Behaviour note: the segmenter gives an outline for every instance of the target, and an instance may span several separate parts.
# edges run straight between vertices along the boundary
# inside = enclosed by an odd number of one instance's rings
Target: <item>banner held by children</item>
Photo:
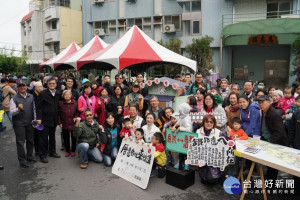
[[[214,138],[216,137],[205,137],[201,138],[193,138],[188,147],[186,164],[195,165],[199,165],[197,166],[201,167],[205,165],[220,168],[221,171],[224,171],[225,167],[230,164],[234,164],[234,155],[233,148],[235,144],[236,143],[232,140],[227,141],[224,137]]]
[[[142,189],[146,189],[148,184],[149,179],[152,168],[154,157],[155,149],[152,145],[148,146],[147,144],[138,143],[138,144],[134,141],[130,141],[129,139],[125,140],[123,139],[122,143],[119,150],[118,154],[112,169],[112,173],[142,188]]]
[[[193,132],[185,132],[179,131],[178,133],[176,132],[172,132],[171,129],[167,128],[166,131],[166,149],[170,151],[179,152],[177,153],[187,154],[188,146],[191,141],[194,137],[198,137],[198,134]]]

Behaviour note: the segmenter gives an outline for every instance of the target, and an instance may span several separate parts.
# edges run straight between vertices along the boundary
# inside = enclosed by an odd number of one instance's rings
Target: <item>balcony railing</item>
[[[57,28],[56,30],[52,30],[45,32],[45,43],[49,43],[56,42],[60,41],[60,36],[59,31]]]
[[[266,19],[283,18],[299,18],[300,12],[300,10],[288,10],[286,11],[276,11],[260,13],[250,13],[230,14],[226,14],[222,16],[222,26],[223,28],[228,25],[242,22],[258,20]]]
[[[44,9],[45,9],[52,6],[61,6],[70,8],[70,1],[72,0],[45,0],[44,3]]]

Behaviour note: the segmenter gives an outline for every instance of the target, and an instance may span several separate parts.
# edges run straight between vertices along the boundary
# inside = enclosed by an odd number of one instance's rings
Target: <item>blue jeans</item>
[[[12,125],[12,117],[9,111],[6,111],[3,116],[2,125],[2,127],[6,127],[5,120],[5,113],[6,113]]]
[[[82,158],[82,163],[88,163],[88,161],[89,159],[95,161],[93,162],[101,163],[103,161],[103,157],[102,157],[101,153],[98,148],[95,147],[91,149],[90,148],[88,143],[81,143],[77,145],[77,150],[80,155]]]
[[[105,165],[107,166],[111,166],[112,164],[112,160],[115,160],[118,154],[118,149],[117,147],[113,147],[111,151],[111,156],[109,156],[105,154],[103,154],[104,162]]]

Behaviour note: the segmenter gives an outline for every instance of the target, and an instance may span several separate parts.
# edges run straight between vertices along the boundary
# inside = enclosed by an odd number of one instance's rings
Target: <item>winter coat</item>
[[[100,106],[98,103],[98,110],[97,108],[98,117],[98,121],[100,125],[104,125],[105,121],[105,117],[107,113],[106,106],[108,104],[109,104],[109,102],[111,98],[109,96],[108,101],[108,103],[105,103],[104,102],[104,98],[103,100],[101,97],[97,99],[101,102]]]
[[[288,133],[289,146],[290,145],[291,145],[295,148],[300,150],[300,110],[298,110],[298,111],[294,113],[291,119],[289,128]]]
[[[115,97],[117,96],[112,96],[108,104],[105,105],[105,107],[108,112],[112,112],[115,115],[117,115],[118,111],[118,107],[117,109],[118,106],[122,106],[123,109],[124,107],[125,100],[124,96],[120,96],[120,98]]]
[[[214,137],[217,139],[218,139],[221,135],[222,137],[221,132],[219,129],[215,128],[214,127],[211,131],[209,136],[207,136],[211,138]],[[198,134],[198,138],[202,138],[205,137],[204,128],[205,127],[202,127],[195,132]]]
[[[152,138],[154,133],[157,132],[161,132],[159,128],[153,124],[149,126],[148,125],[144,125],[142,128],[144,132],[144,138],[146,143],[152,143]]]
[[[191,118],[189,114],[190,110],[190,108],[189,104],[185,103],[183,103],[179,105],[179,121],[178,119],[177,123],[179,126],[179,130],[182,131],[191,132],[193,131]]]
[[[3,95],[4,99],[2,102],[2,106],[4,111],[8,112],[10,109],[10,100],[13,95],[16,95],[16,91],[13,90],[10,86],[6,85],[3,82],[1,85],[0,83],[0,87],[3,91]]]
[[[225,110],[227,118],[228,123],[227,121],[228,127],[229,125],[232,129],[233,128],[232,126],[232,122],[233,118],[237,117],[240,118],[240,112],[239,108],[236,112],[231,111],[230,107],[231,107],[230,105],[226,107]]]
[[[246,133],[249,136],[257,135],[261,135],[261,122],[260,109],[257,103],[252,101],[246,110],[244,110],[240,108],[240,117],[242,121],[242,128]]]
[[[96,147],[96,144],[99,143],[98,135],[100,134],[99,124],[94,119],[94,123],[95,124],[91,125],[85,121],[81,122],[80,122],[79,126],[75,127],[77,126],[74,127],[73,135],[76,139],[77,145],[81,143],[88,143],[90,148],[92,149],[92,148]]]
[[[84,108],[84,110],[90,109],[90,111],[91,109],[94,115],[97,111],[98,98],[95,96],[90,97],[90,98],[92,101],[92,105],[90,105],[88,97],[87,97],[86,94],[82,95],[81,95],[78,100],[78,112],[80,113],[80,117],[83,122],[85,120],[84,115],[84,111],[83,113],[82,108]]]
[[[77,102],[73,98],[70,103],[68,103],[65,101],[63,101],[59,102],[59,109],[58,124],[62,124],[62,129],[65,130],[73,130],[74,124],[74,123],[73,119],[78,117],[79,115],[78,111],[77,110],[78,105]]]
[[[109,156],[111,156],[112,144],[112,137],[110,131],[107,127],[105,127],[104,132],[101,132],[100,137],[101,143],[106,145],[105,146],[103,152],[105,154]],[[121,145],[122,139],[119,135],[120,131],[121,131],[121,127],[118,125],[114,128],[117,128],[117,146],[119,147]],[[108,137],[109,136],[111,137]]]
[[[92,89],[93,94],[97,97],[99,98],[100,96],[100,92],[102,89],[102,87],[100,86],[95,89]]]
[[[58,112],[60,95],[59,91],[55,90],[55,95],[53,96],[49,89],[44,89],[44,90],[40,92],[37,99],[36,110],[37,116],[37,120],[42,120],[42,124],[45,126],[54,127],[56,127],[58,123]]]
[[[270,131],[271,135],[269,142],[282,145],[288,146],[288,140],[283,121],[281,116],[271,105],[265,114],[265,123],[268,130]]]

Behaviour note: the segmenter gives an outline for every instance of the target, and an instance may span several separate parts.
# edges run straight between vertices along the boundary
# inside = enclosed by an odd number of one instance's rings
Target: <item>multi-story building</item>
[[[38,65],[44,61],[51,58],[67,47],[70,43],[74,41],[80,46],[82,45],[82,23],[81,0],[32,0],[30,3],[30,13],[23,17],[21,21],[21,36],[22,46],[27,58],[27,62],[30,66],[32,72],[38,72]]]
[[[161,40],[166,43],[171,37],[179,37],[182,42],[182,52],[186,55],[185,46],[191,43],[193,38],[198,38],[207,35],[215,38],[211,45],[214,51],[213,62],[216,66],[215,71],[220,72],[222,76],[229,76],[232,82],[243,83],[247,78],[256,81],[265,79],[268,82],[276,77],[279,83],[271,82],[280,86],[284,84],[291,83],[295,77],[290,76],[290,71],[294,69],[292,64],[293,57],[290,46],[294,39],[299,35],[300,21],[298,12],[299,8],[299,0],[84,0],[82,5],[83,27],[83,43],[86,44],[95,34],[99,35],[108,43],[112,43],[124,34],[132,25],[136,25],[152,38],[157,41]],[[261,38],[268,37],[278,42],[262,42]]]

